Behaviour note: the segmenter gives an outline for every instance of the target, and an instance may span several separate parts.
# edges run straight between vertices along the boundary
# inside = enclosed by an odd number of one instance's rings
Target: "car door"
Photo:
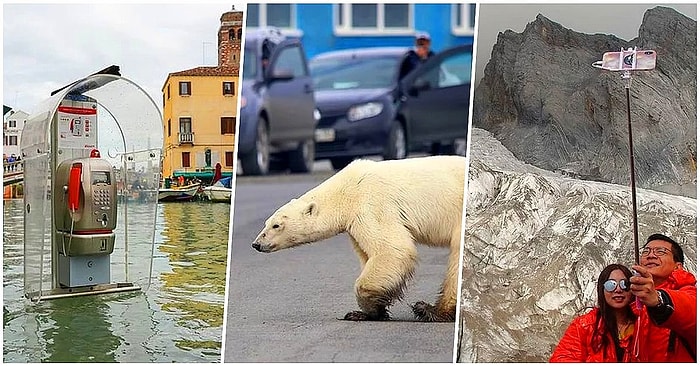
[[[401,83],[401,101],[400,112],[406,118],[408,132],[413,143],[445,140],[466,139],[470,99],[472,60],[472,45],[464,45],[449,49],[432,57],[404,79]]]
[[[266,71],[265,79],[268,99],[265,107],[267,111],[270,125],[270,138],[272,143],[294,140],[299,141],[309,139],[313,139],[316,122],[314,116],[315,104],[312,83],[305,55],[301,43],[295,39],[283,41],[276,46],[270,58],[270,64]]]

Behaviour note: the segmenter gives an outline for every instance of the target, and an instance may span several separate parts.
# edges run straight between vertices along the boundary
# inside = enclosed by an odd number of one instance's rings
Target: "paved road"
[[[310,175],[288,175],[258,178],[238,177],[236,185],[233,235],[224,358],[227,362],[452,362],[454,330],[454,323],[423,323],[413,321],[410,304],[420,300],[434,302],[447,262],[447,249],[419,247],[420,265],[406,292],[404,301],[395,304],[391,309],[395,322],[356,322],[337,320],[350,311],[358,310],[353,291],[354,280],[361,270],[346,233],[318,243],[269,254],[258,253],[251,248],[251,242],[263,226],[264,220],[280,206],[320,183],[333,173],[329,169]]]

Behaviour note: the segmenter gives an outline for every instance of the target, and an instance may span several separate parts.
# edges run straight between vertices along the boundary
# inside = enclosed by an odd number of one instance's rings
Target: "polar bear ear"
[[[309,202],[305,207],[303,211],[304,214],[308,216],[312,216],[317,214],[318,213],[318,209],[316,204],[314,203],[316,202]]]

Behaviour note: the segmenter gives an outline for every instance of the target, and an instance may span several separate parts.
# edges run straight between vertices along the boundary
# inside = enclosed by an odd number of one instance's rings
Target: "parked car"
[[[297,39],[286,39],[277,28],[265,28],[257,31],[247,32],[244,51],[242,91],[238,137],[238,155],[243,173],[249,175],[263,175],[268,173],[272,164],[279,169],[288,169],[293,172],[310,172],[313,166],[315,149],[314,142],[314,134],[317,121],[312,83],[307,61],[301,42]]]
[[[316,159],[330,159],[333,168],[340,169],[357,157],[372,155],[382,155],[384,159],[404,159],[410,151],[425,151],[435,154],[456,152],[455,146],[466,143],[471,82],[472,45],[461,45],[436,54],[401,80],[398,79],[399,68],[409,48],[381,47],[341,50],[319,54],[311,60],[310,67],[314,82],[316,105],[321,115],[315,132],[316,146]]]

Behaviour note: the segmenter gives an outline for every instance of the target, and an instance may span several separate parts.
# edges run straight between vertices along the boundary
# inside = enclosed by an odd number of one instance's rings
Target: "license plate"
[[[315,132],[315,138],[316,142],[330,142],[335,140],[335,130],[333,129],[316,129]]]

